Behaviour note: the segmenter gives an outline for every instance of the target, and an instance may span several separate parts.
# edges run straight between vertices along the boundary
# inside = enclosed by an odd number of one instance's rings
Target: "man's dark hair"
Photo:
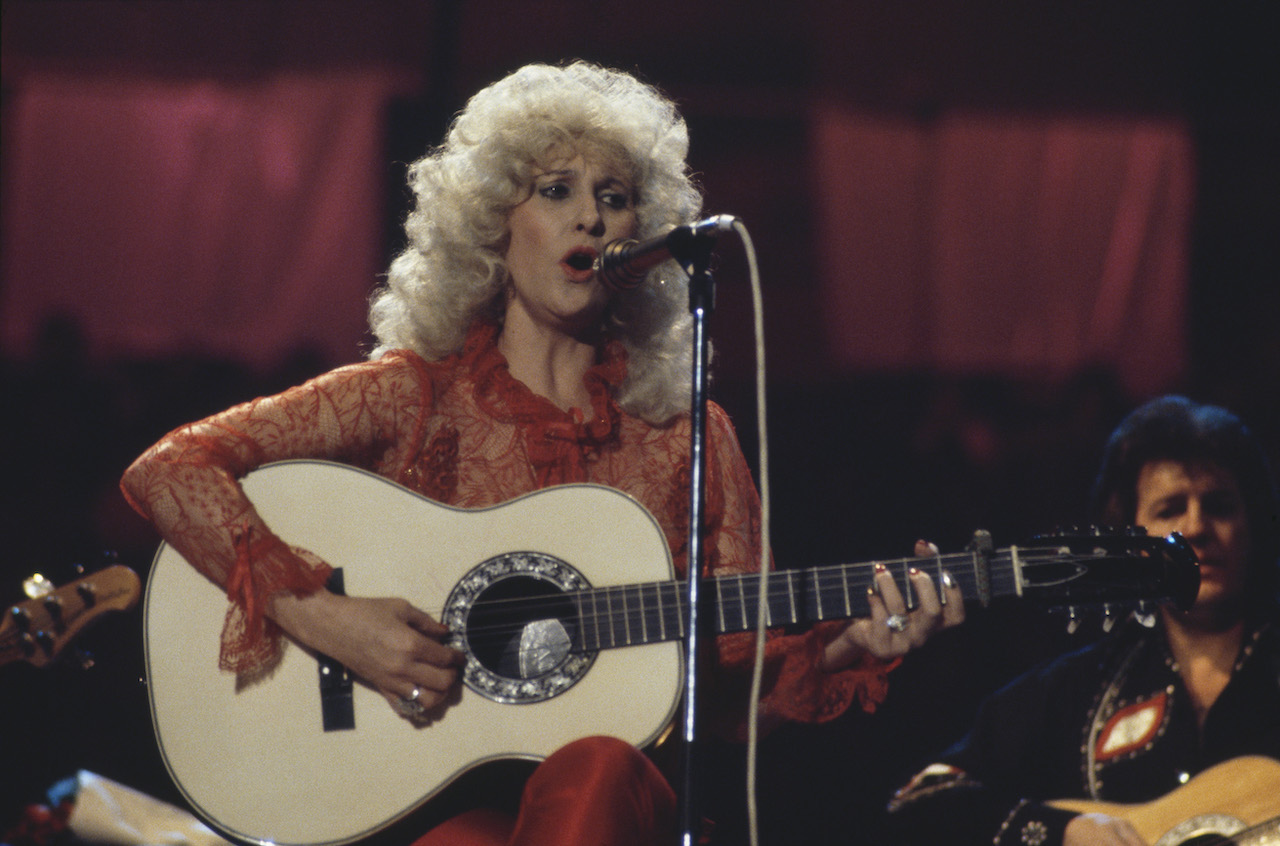
[[[1277,600],[1276,592],[1280,582],[1280,507],[1274,482],[1262,446],[1239,418],[1222,407],[1196,403],[1183,396],[1170,395],[1151,400],[1130,413],[1110,435],[1093,491],[1094,518],[1109,526],[1133,525],[1136,515],[1138,473],[1151,461],[1170,460],[1185,464],[1199,461],[1215,464],[1232,475],[1240,488],[1252,542],[1251,589],[1259,599]]]

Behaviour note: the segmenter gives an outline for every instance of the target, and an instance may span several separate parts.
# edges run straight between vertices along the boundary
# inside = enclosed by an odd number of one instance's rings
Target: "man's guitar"
[[[268,465],[246,476],[243,487],[263,518],[286,542],[310,549],[341,570],[348,594],[402,596],[445,622],[468,657],[460,698],[437,724],[419,729],[394,714],[379,694],[349,679],[340,665],[291,645],[270,679],[243,687],[215,669],[226,604],[221,592],[165,544],[153,563],[145,605],[145,647],[153,719],[163,759],[195,811],[232,838],[266,844],[341,844],[364,837],[402,818],[467,769],[495,758],[540,759],[575,738],[606,733],[645,747],[675,715],[682,689],[683,586],[676,581],[666,538],[649,512],[620,491],[592,485],[555,486],[485,510],[447,508],[368,472],[326,462],[298,461]],[[1186,604],[1195,596],[1199,576],[1193,555],[1183,541],[1128,534],[1047,539],[1032,546],[885,562],[905,588],[907,567],[950,573],[970,599],[1014,595],[1065,605],[1173,597]],[[772,572],[768,579],[768,620],[774,627],[865,615],[874,563]],[[725,633],[755,628],[758,576],[719,577],[706,587],[715,600],[717,629]]]
[[[128,567],[116,564],[103,569],[55,589],[51,588],[29,599],[9,607],[0,623],[0,666],[15,661],[24,661],[41,668],[53,661],[82,631],[103,614],[131,609],[141,596],[141,584],[137,575]]]
[[[1083,813],[1100,813],[1128,820],[1150,846],[1209,846],[1280,846],[1280,762],[1264,756],[1246,756],[1223,762],[1200,773],[1184,785],[1156,800],[1139,804],[1121,804],[1082,800],[1057,800],[1049,804],[1063,809]]]

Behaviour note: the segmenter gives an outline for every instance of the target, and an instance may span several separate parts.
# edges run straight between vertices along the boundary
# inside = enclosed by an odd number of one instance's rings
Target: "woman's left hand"
[[[822,667],[829,672],[849,666],[865,652],[883,660],[897,658],[922,645],[937,631],[961,623],[964,618],[964,602],[958,586],[949,583],[942,586],[943,602],[931,577],[920,569],[910,568],[908,575],[917,600],[915,609],[908,610],[901,591],[886,567],[877,566],[874,578],[876,589],[867,597],[872,616],[855,620],[834,640],[827,645]],[[922,540],[915,543],[915,556],[934,557],[938,549],[932,544]]]

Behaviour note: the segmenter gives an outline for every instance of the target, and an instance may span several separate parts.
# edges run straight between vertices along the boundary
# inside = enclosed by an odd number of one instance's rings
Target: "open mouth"
[[[596,252],[589,248],[579,248],[572,251],[564,258],[563,263],[575,271],[590,271],[594,269],[596,258]]]

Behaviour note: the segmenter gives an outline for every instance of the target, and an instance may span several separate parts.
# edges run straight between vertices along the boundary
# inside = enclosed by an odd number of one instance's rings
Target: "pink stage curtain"
[[[370,72],[284,75],[242,82],[26,75],[15,88],[7,108],[4,273],[0,316],[5,354],[25,356],[41,321],[54,314],[78,318],[95,356],[189,353],[230,358],[254,366],[267,366],[304,344],[336,362],[359,358],[367,296],[382,269],[384,141],[382,112],[397,82],[390,73]]]
[[[949,373],[1063,377],[1086,365],[1110,366],[1128,390],[1143,394],[1168,388],[1184,369],[1188,239],[1193,199],[1193,153],[1186,129],[1179,122],[1136,118],[949,114],[930,124],[872,116],[828,103],[815,108],[814,133],[826,326],[833,361],[846,371],[927,368]]]

